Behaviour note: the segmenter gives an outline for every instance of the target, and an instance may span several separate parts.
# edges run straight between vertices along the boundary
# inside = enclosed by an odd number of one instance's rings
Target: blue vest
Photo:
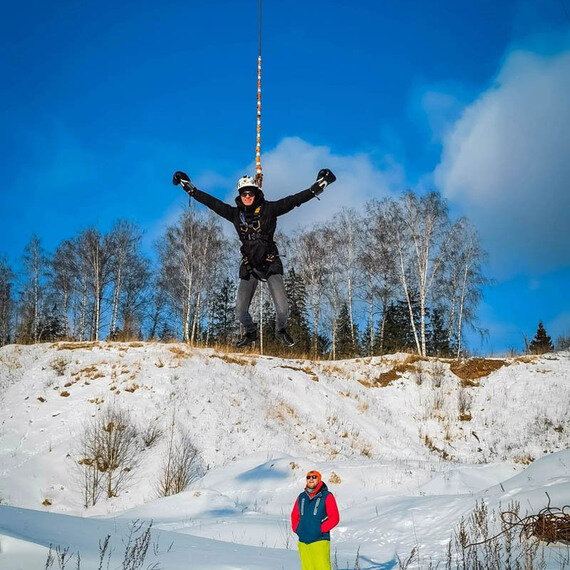
[[[330,533],[321,533],[321,523],[327,518],[325,501],[329,492],[324,482],[318,493],[310,497],[305,490],[298,497],[298,506],[300,517],[296,532],[300,542],[308,544],[322,540],[330,540]]]

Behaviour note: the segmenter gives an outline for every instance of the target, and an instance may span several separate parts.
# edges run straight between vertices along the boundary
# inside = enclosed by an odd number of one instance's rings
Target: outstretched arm
[[[196,188],[187,175],[184,172],[178,171],[173,175],[173,184],[176,185],[180,184],[185,191],[192,197],[209,208],[217,214],[229,221],[233,221],[233,207],[210,195]]]
[[[321,194],[328,184],[333,182],[337,179],[329,169],[322,169],[318,174],[316,182],[309,188],[300,192],[281,199],[274,202],[275,214],[279,216],[287,213],[295,207],[300,205]]]

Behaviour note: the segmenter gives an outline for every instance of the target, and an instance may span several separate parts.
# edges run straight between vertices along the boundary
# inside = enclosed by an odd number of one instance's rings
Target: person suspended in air
[[[246,347],[258,339],[258,328],[249,311],[250,305],[259,281],[267,282],[276,312],[276,337],[287,346],[294,346],[294,341],[286,330],[289,310],[289,305],[283,281],[283,267],[274,238],[278,216],[284,215],[296,207],[321,194],[327,185],[335,181],[337,177],[328,169],[323,169],[318,172],[317,180],[308,189],[275,201],[266,200],[259,185],[254,178],[247,176],[240,178],[237,184],[238,195],[235,200],[237,206],[231,206],[196,188],[186,173],[178,171],[173,174],[173,185],[180,185],[190,196],[233,224],[237,231],[241,244],[242,261],[239,270],[240,283],[238,289],[236,307],[236,316],[244,328],[244,335],[236,342],[236,347]]]

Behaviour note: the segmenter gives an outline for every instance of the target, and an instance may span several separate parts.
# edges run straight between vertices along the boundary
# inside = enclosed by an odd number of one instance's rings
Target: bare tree
[[[10,342],[11,334],[12,316],[15,304],[13,296],[13,289],[15,276],[5,258],[0,258],[0,347]]]
[[[326,244],[323,238],[322,230],[317,229],[300,232],[297,239],[295,257],[298,273],[306,285],[309,309],[312,316],[312,351],[315,358],[318,352],[319,332],[318,333],[322,301],[324,292],[326,273],[326,268],[324,262],[326,255]]]
[[[122,292],[120,297],[119,310],[122,334],[125,339],[140,337],[140,332],[142,328],[145,312],[145,307],[148,302],[147,294],[150,275],[150,262],[145,258],[132,255],[123,271],[122,282]]]
[[[81,439],[78,464],[84,469],[84,491],[85,505],[94,504],[104,489],[108,498],[115,497],[123,489],[139,462],[138,433],[128,413],[124,410],[112,407],[108,407],[96,417],[94,421],[86,425]]]
[[[65,337],[69,338],[70,334],[69,317],[70,302],[74,291],[77,287],[78,271],[78,267],[75,247],[72,241],[66,240],[57,246],[50,265],[51,269],[50,275],[51,287],[56,298],[59,298],[60,312]]]
[[[481,247],[477,230],[468,222],[464,221],[462,229],[463,245],[461,256],[459,258],[459,267],[461,276],[458,308],[457,331],[457,357],[461,355],[463,327],[465,323],[472,323],[475,317],[475,310],[482,297],[482,286],[489,282],[482,274],[482,265],[485,258],[486,254]]]
[[[37,235],[34,234],[24,250],[23,263],[25,276],[25,280],[21,298],[21,316],[19,337],[24,342],[38,342],[40,335],[40,318],[45,292],[45,279],[47,272],[47,258],[44,250]]]
[[[332,226],[323,226],[319,228],[323,245],[323,256],[320,261],[324,267],[325,273],[325,280],[324,295],[329,303],[331,322],[331,327],[330,327],[332,338],[330,357],[334,360],[337,354],[337,340],[338,320],[342,303],[344,299],[344,290],[346,283],[342,280],[345,276],[345,271],[340,256],[344,246],[343,237],[337,227],[333,224]]]
[[[83,306],[85,310],[87,299],[87,290],[90,289],[92,295],[93,309],[91,338],[98,341],[101,324],[102,303],[105,290],[111,279],[111,269],[112,245],[108,237],[103,235],[95,228],[88,228],[79,235],[76,242],[77,251],[83,276]]]
[[[113,282],[113,290],[110,325],[109,332],[109,337],[113,338],[117,330],[117,321],[119,313],[119,305],[120,297],[123,285],[123,277],[126,267],[134,262],[138,257],[138,248],[141,238],[141,234],[136,225],[126,220],[119,220],[115,224],[109,234],[108,239],[109,245],[111,249],[110,270]]]
[[[338,246],[335,253],[339,266],[343,273],[346,290],[347,303],[351,335],[353,346],[357,345],[354,311],[355,289],[357,277],[359,246],[359,237],[362,233],[364,222],[363,216],[359,215],[355,210],[350,209],[342,211],[333,218],[332,226],[338,235]]]
[[[358,262],[364,274],[365,282],[366,298],[368,306],[368,355],[373,354],[374,340],[375,297],[379,298],[381,305],[381,316],[380,329],[378,337],[380,354],[384,353],[384,342],[385,318],[389,302],[393,299],[399,282],[397,270],[396,246],[389,219],[389,201],[372,202],[367,205],[367,215],[363,223],[363,230],[360,237]]]
[[[164,235],[157,244],[160,264],[159,286],[165,291],[168,300],[175,313],[181,316],[182,340],[190,341],[195,338],[200,312],[202,290],[205,286],[207,277],[212,274],[223,253],[221,229],[218,223],[212,217],[206,221],[192,210],[182,215],[177,223],[167,228]]]
[[[391,209],[391,228],[396,239],[396,245],[401,282],[410,313],[410,320],[418,353],[425,356],[427,352],[426,345],[426,311],[428,298],[446,256],[453,236],[458,229],[460,224],[450,225],[446,201],[437,193],[432,192],[424,196],[418,196],[412,192],[406,192],[399,203],[393,202]],[[413,310],[412,287],[417,293],[419,304],[419,332],[416,325]]]
[[[158,493],[160,497],[173,495],[184,491],[191,482],[200,477],[203,473],[203,469],[201,459],[198,450],[194,445],[189,434],[181,429],[176,430],[174,420],[171,425],[169,443],[166,455],[164,459],[162,470],[158,484]]]

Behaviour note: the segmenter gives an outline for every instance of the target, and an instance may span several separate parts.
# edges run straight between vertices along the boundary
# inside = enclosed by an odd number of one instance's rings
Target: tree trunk
[[[461,343],[462,327],[463,309],[464,311],[465,293],[466,287],[468,274],[470,266],[470,257],[468,257],[465,266],[463,277],[462,289],[460,299],[459,305],[458,326],[458,331],[457,358],[459,358],[461,353]]]
[[[201,292],[198,292],[196,301],[195,305],[195,309],[193,318],[191,338],[191,345],[194,345],[196,336],[197,325],[199,321],[200,310],[201,298]]]
[[[372,278],[373,277],[369,276],[369,331],[369,340],[368,355],[371,356],[373,355],[374,341],[374,292],[373,287]]]
[[[117,269],[117,273],[115,283],[113,298],[111,320],[109,332],[109,335],[112,339],[116,334],[116,327],[118,312],[120,292],[121,287],[122,267],[122,262],[119,262]]]
[[[184,310],[183,325],[183,341],[188,341],[190,337],[190,322],[191,306],[193,283],[193,270],[189,274],[187,281],[187,290]]]

